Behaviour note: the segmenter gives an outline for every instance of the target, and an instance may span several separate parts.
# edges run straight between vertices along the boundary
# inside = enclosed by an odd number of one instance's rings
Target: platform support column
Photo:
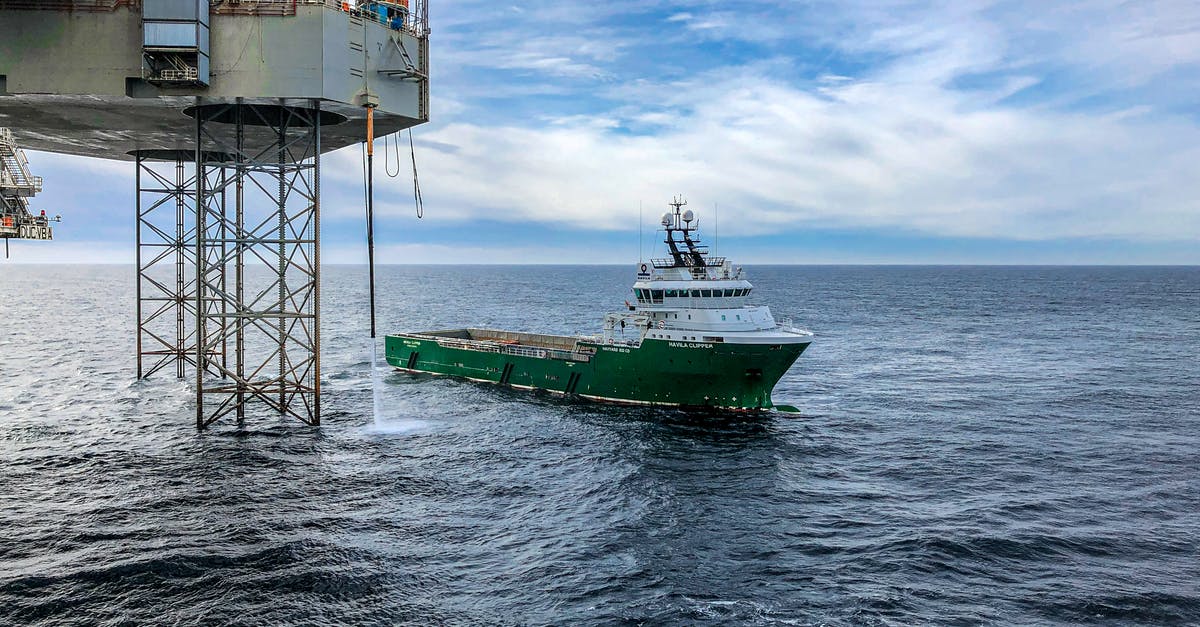
[[[246,312],[245,301],[245,215],[245,144],[244,107],[240,100],[234,111],[235,121],[235,147],[233,172],[235,187],[235,222],[233,232],[233,239],[229,240],[233,245],[234,257],[235,285],[234,300],[230,303],[236,314],[232,320],[235,332],[235,403],[234,410],[238,427],[244,427],[246,394],[245,363]],[[199,395],[203,399],[203,386],[199,386]]]
[[[194,173],[189,173],[184,155],[173,151],[145,151],[135,153],[137,275],[136,279],[137,305],[136,361],[138,379],[145,378],[173,365],[177,378],[184,378],[188,364],[195,365],[195,334],[189,323],[194,315],[194,244],[195,232]]]
[[[307,106],[238,103],[198,105],[195,109],[197,144],[197,170],[206,173],[196,181],[201,217],[196,244],[199,263],[196,295],[200,353],[206,356],[197,377],[197,425],[200,430],[229,415],[241,425],[249,417],[267,413],[286,414],[313,426],[320,423],[319,298],[319,188],[320,110],[317,102],[306,102]],[[214,348],[233,339],[233,349],[227,360],[217,363]],[[218,200],[232,187],[233,200],[228,207]],[[227,289],[226,276],[233,272],[233,290]]]

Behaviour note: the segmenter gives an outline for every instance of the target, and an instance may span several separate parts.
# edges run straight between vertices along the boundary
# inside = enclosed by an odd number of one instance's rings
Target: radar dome
[[[683,212],[682,217],[683,221],[689,223],[695,219],[695,215],[692,210],[688,209]]]
[[[661,219],[661,224],[664,226],[670,226],[672,223],[673,214],[669,213],[664,213]]]

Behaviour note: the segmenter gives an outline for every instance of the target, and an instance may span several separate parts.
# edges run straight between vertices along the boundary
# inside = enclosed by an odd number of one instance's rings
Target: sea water
[[[1200,268],[888,267],[747,267],[758,301],[816,333],[815,342],[775,389],[774,401],[799,407],[800,415],[721,415],[589,404],[446,378],[379,370],[379,411],[374,406],[364,268],[326,267],[323,282],[323,427],[312,428],[284,419],[253,419],[240,431],[227,421],[196,433],[191,384],[164,372],[147,381],[133,381],[133,268],[7,266],[0,275],[0,623],[405,624],[958,624],[1199,623],[1200,610]],[[596,332],[603,312],[620,308],[634,277],[630,267],[383,267],[379,271],[380,332],[482,326],[550,333]]]

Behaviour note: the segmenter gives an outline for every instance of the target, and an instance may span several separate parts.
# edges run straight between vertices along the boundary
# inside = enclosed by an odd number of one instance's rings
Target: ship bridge
[[[651,259],[650,263],[640,262],[633,291],[639,307],[649,309],[719,309],[743,307],[754,286],[742,276],[742,268],[736,268],[724,257],[711,256],[695,234],[699,227],[699,220],[693,211],[682,209],[688,203],[677,196],[669,205],[673,209],[663,214],[661,220],[670,257]]]
[[[418,125],[429,119],[429,28],[427,0],[0,0],[0,126],[11,128],[12,142],[28,149],[130,162],[135,179],[135,206],[129,208],[137,223],[137,377],[166,371],[195,380],[199,429],[229,415],[242,424],[249,408],[295,417],[310,424],[320,424],[320,274],[321,154]],[[42,184],[8,153],[3,204],[14,225],[28,213],[26,201]]]

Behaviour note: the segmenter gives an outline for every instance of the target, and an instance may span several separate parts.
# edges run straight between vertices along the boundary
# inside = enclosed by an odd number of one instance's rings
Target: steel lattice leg
[[[198,286],[196,292],[196,315],[202,367],[197,370],[197,427],[202,429],[225,416],[234,415],[240,425],[255,407],[292,416],[308,424],[319,425],[319,200],[320,108],[315,101],[304,107],[237,103],[200,105],[195,108],[197,144],[197,197],[201,206],[196,242]],[[219,202],[232,187],[232,206]],[[230,356],[218,348],[233,342]],[[231,271],[235,277],[231,291],[226,278]]]
[[[195,205],[193,191],[195,176],[188,173],[184,156],[167,150],[135,154],[136,171],[137,307],[136,360],[138,378],[146,378],[174,364],[177,377],[183,378],[188,364],[195,364],[195,333],[188,323],[194,315],[194,271]],[[174,162],[174,170],[168,170],[166,164]]]

